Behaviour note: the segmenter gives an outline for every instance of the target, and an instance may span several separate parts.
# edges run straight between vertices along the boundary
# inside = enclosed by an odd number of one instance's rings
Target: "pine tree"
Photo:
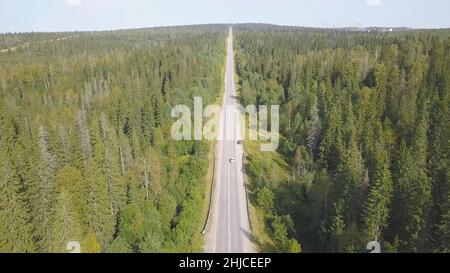
[[[85,173],[84,155],[83,153],[82,140],[80,131],[77,124],[72,124],[71,128],[69,132],[69,157],[68,164],[73,167],[77,169],[82,173]]]
[[[79,217],[74,206],[72,199],[68,190],[62,185],[57,200],[55,212],[55,218],[52,227],[52,240],[50,248],[52,252],[56,253],[60,253],[67,252],[67,244],[70,242],[81,242],[82,236],[82,230],[81,225],[79,221]]]
[[[342,185],[340,185],[341,191],[346,191],[345,198],[347,207],[345,215],[346,214],[350,222],[358,222],[361,214],[361,208],[360,204],[363,203],[363,196],[368,185],[366,184],[365,175],[366,170],[364,164],[362,154],[358,147],[354,137],[351,137],[349,141],[348,148],[344,150],[342,160],[339,167],[339,179]]]
[[[57,185],[53,171],[46,160],[42,156],[42,151],[32,137],[23,141],[16,151],[25,155],[25,158],[30,157],[30,162],[27,162],[28,168],[28,175],[25,180],[27,184],[27,197],[30,207],[30,213],[32,220],[35,238],[37,246],[40,251],[46,252],[50,250],[50,246],[52,239],[52,231],[50,227],[54,220],[54,214],[57,195]]]
[[[417,251],[419,246],[419,241],[422,236],[421,232],[425,226],[425,214],[430,196],[430,188],[428,184],[427,177],[418,163],[418,157],[414,157],[412,151],[407,147],[405,142],[401,142],[400,153],[396,165],[395,178],[393,216],[392,225],[397,228],[400,241],[406,251]]]
[[[376,147],[375,161],[376,165],[373,180],[370,185],[369,193],[367,199],[363,218],[367,237],[370,240],[377,240],[381,239],[383,230],[387,227],[390,213],[390,206],[392,195],[392,183],[388,157],[385,149],[383,143],[379,141]]]
[[[449,119],[450,119],[448,103],[448,93],[446,98],[439,98],[435,95],[432,101],[430,112],[430,116],[431,124],[429,132],[429,153],[430,157],[428,163],[428,169],[432,183],[432,208],[430,212],[429,220],[430,240],[433,244],[433,251],[440,251],[447,248],[444,244],[446,239],[442,236],[448,233],[448,225],[444,222],[448,213],[447,206],[447,199],[450,192],[450,180],[449,171],[450,165],[448,156],[448,152],[450,148],[450,144],[448,140],[450,138]]]
[[[324,135],[320,147],[321,152],[321,156],[331,172],[336,173],[342,156],[343,147],[342,136],[343,138],[341,113],[340,109],[338,105],[333,105],[327,118],[326,125],[324,129]]]
[[[109,196],[108,178],[104,168],[105,160],[105,148],[103,142],[100,137],[100,130],[97,122],[93,122],[92,129],[91,128],[94,154],[88,173],[88,210],[88,220],[90,229],[93,231],[102,247],[103,248],[107,246],[112,241],[115,230],[116,220],[114,213],[114,208]]]
[[[88,222],[87,217],[87,206],[88,186],[86,182],[83,178],[78,170],[70,166],[66,166],[57,173],[57,183],[59,188],[63,188],[68,193],[70,198],[73,205],[73,209],[78,217],[76,220],[80,227],[82,234],[86,234]]]
[[[33,241],[33,237],[31,219],[28,206],[26,202],[25,193],[23,190],[23,186],[12,165],[7,158],[11,157],[5,152],[3,148],[0,148],[0,235],[0,250],[3,252],[12,252],[17,253],[34,252],[36,248]]]
[[[441,241],[440,242],[440,246],[438,250],[445,253],[450,251],[450,190],[442,207],[442,209],[443,213],[441,217],[441,221],[437,224],[437,229],[440,234]],[[450,173],[448,175],[450,178]]]
[[[103,113],[100,118],[102,137],[101,141],[108,144],[104,146],[103,163],[103,172],[106,177],[108,184],[108,189],[110,201],[112,205],[114,213],[114,218],[117,218],[118,213],[120,208],[124,206],[126,202],[126,185],[121,173],[120,149],[117,136],[114,130],[112,130],[109,126],[108,120]]]
[[[342,198],[333,204],[334,210],[333,215],[331,219],[330,227],[332,251],[335,252],[343,252],[344,235],[346,227],[346,220],[344,214],[344,201]]]

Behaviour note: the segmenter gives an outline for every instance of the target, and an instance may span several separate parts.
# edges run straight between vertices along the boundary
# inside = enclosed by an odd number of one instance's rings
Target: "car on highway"
[[[237,143],[239,145],[241,145],[245,142],[243,140],[239,140]]]
[[[229,162],[230,160],[230,163],[235,163],[236,161],[236,159],[234,158],[230,158]]]

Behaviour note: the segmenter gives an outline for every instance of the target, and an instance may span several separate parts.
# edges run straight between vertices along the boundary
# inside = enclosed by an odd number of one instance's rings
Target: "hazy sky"
[[[0,0],[0,32],[47,31],[78,30],[98,30],[189,24],[255,22],[289,25],[325,27],[362,26],[401,26],[421,28],[437,28],[450,27],[450,0],[444,0],[159,0],[4,0]]]

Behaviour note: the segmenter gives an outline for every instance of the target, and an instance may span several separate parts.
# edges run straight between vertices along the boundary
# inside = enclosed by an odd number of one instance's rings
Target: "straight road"
[[[225,81],[225,90],[218,132],[219,136],[217,146],[217,156],[215,189],[211,220],[211,224],[208,232],[207,239],[206,252],[215,253],[246,253],[255,252],[251,239],[247,210],[246,195],[244,183],[244,175],[242,165],[243,147],[237,143],[241,138],[242,123],[239,115],[233,110],[237,103],[234,78],[234,65],[233,32],[231,27],[227,43],[228,44]],[[229,159],[234,159],[232,163]]]

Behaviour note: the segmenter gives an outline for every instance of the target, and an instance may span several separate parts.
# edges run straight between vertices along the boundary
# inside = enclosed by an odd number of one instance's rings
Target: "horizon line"
[[[149,29],[168,28],[191,27],[200,26],[227,25],[231,26],[240,25],[259,25],[274,26],[283,27],[302,28],[309,29],[332,30],[362,29],[395,29],[418,30],[449,30],[450,27],[426,28],[421,28],[401,26],[396,27],[388,26],[356,26],[334,27],[314,26],[292,25],[279,24],[259,22],[248,22],[244,23],[202,23],[184,24],[164,25],[152,26],[148,26],[125,28],[106,29],[94,30],[65,30],[43,31],[39,30],[21,31],[13,31],[1,32],[0,30],[0,35],[15,34],[31,34],[29,33],[38,34],[61,33],[83,33],[106,32],[111,32],[133,30],[142,30]]]

